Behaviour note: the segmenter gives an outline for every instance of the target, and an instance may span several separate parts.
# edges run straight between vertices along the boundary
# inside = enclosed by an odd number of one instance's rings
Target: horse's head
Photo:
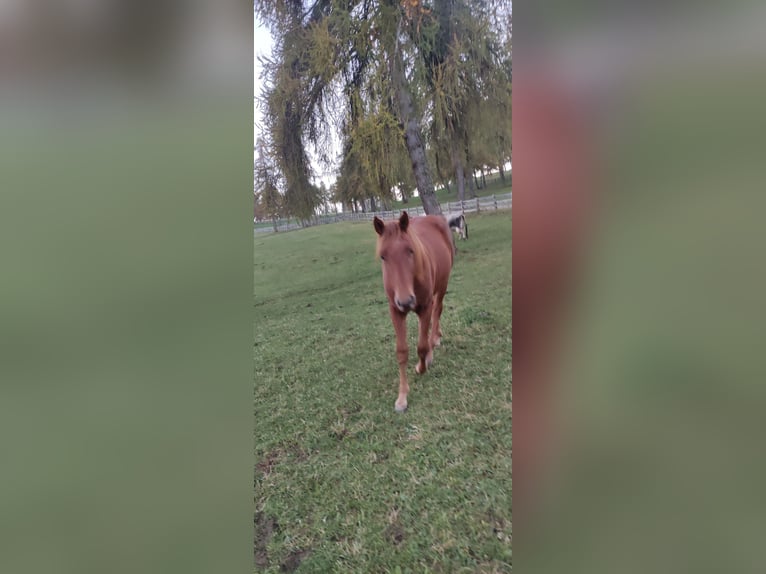
[[[382,267],[384,287],[389,299],[401,313],[415,309],[417,303],[415,295],[415,280],[420,276],[422,267],[422,247],[416,236],[409,232],[409,218],[406,211],[401,214],[399,221],[386,223],[377,217],[373,218],[374,227],[378,235],[376,255],[380,258]]]

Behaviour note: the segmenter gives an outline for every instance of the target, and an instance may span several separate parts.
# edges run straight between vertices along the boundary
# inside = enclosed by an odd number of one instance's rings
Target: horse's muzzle
[[[409,309],[410,310],[414,309],[416,305],[416,299],[414,294],[405,300],[400,300],[397,298],[395,298],[395,304],[401,313]]]

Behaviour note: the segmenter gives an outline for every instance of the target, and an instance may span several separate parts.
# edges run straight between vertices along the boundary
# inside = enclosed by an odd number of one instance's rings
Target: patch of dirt
[[[386,536],[394,546],[399,546],[403,541],[405,537],[405,532],[403,526],[397,522],[387,527],[385,532]]]
[[[308,459],[309,453],[298,444],[292,444],[284,448],[276,448],[268,452],[255,466],[255,478],[265,478],[270,474],[274,466],[279,462],[287,455],[291,457],[293,462],[302,462]]]
[[[281,454],[280,449],[276,449],[269,452],[264,458],[257,462],[255,466],[256,478],[260,477],[266,477],[271,471],[273,467],[277,462]]]
[[[347,428],[343,427],[344,428],[337,428],[332,430],[330,434],[335,440],[341,441],[347,436],[349,432]]]
[[[294,572],[307,557],[311,554],[311,550],[302,550],[298,551],[295,551],[289,554],[280,564],[280,570],[283,572]]]
[[[288,451],[292,456],[294,462],[302,462],[306,461],[309,457],[309,452],[304,449],[299,445],[296,444],[289,447]]]
[[[487,510],[487,518],[492,528],[493,535],[502,542],[508,543],[512,543],[512,528],[511,523],[491,509]]]
[[[399,508],[394,507],[389,514],[388,518],[389,524],[384,533],[386,538],[395,546],[399,546],[403,541],[405,537],[405,531],[403,526],[399,517]]]
[[[362,405],[358,403],[351,403],[340,410],[340,414],[345,418],[347,418],[353,415],[357,414],[362,411]]]
[[[266,517],[262,512],[257,512],[254,519],[254,552],[255,566],[261,569],[265,569],[269,564],[269,560],[267,550],[268,545],[275,532],[278,532],[279,526],[276,520],[271,517]]]

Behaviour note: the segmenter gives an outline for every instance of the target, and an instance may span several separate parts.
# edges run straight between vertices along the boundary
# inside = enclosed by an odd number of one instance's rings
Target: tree
[[[329,213],[329,202],[331,198],[329,190],[328,190],[326,185],[323,180],[319,186],[319,194],[322,200],[322,211],[325,216]]]
[[[490,123],[485,120],[485,127],[491,152],[496,160],[488,165],[499,168],[502,181],[506,182],[504,170],[504,165],[511,161],[512,155],[512,12],[498,13],[499,28],[502,33],[502,50],[498,65],[499,72],[493,85],[493,95],[498,111],[496,121]]]
[[[404,201],[415,186],[427,213],[441,213],[434,191],[433,173],[446,185],[453,173],[463,198],[466,169],[472,170],[478,160],[472,141],[478,137],[490,137],[478,130],[483,105],[492,104],[492,85],[502,57],[502,45],[490,19],[494,13],[504,14],[500,0],[359,0],[256,0],[255,9],[261,20],[270,26],[276,42],[273,58],[263,61],[266,87],[260,99],[266,113],[269,145],[285,184],[284,199],[289,212],[305,218],[321,204],[321,196],[313,190],[308,148],[323,161],[329,161],[329,127],[334,126],[341,138],[340,174],[332,196],[347,206],[392,202],[394,189],[398,189]]]
[[[437,199],[423,141],[422,132],[410,86],[406,78],[405,61],[401,51],[401,25],[405,18],[400,18],[393,39],[394,45],[388,56],[390,79],[399,120],[404,130],[404,139],[411,160],[413,173],[425,212],[429,214],[440,214],[441,210]],[[406,19],[410,31],[415,25],[419,31],[421,18],[427,11],[418,0],[404,0]]]
[[[266,112],[271,142],[287,184],[285,198],[291,212],[300,211],[305,214],[316,201],[310,190],[310,169],[306,151],[307,145],[319,147],[322,137],[320,124],[326,125],[333,119],[327,111],[340,97],[346,99],[344,159],[347,163],[347,180],[363,183],[377,180],[377,187],[390,188],[399,183],[403,154],[392,150],[380,159],[388,164],[376,173],[367,173],[371,166],[361,157],[346,159],[347,152],[360,149],[357,140],[364,121],[376,123],[391,137],[390,118],[395,118],[394,135],[404,146],[419,193],[428,212],[439,213],[422,135],[422,128],[411,81],[407,76],[415,53],[403,31],[406,26],[414,26],[420,12],[407,9],[392,0],[320,0],[306,4],[302,1],[256,0],[255,7],[261,19],[270,25],[276,41],[275,58],[263,62],[269,84],[261,99]],[[359,170],[365,171],[364,177],[358,177]]]
[[[364,114],[359,114],[355,117],[348,117],[344,126],[345,142],[343,150],[338,188],[342,201],[355,200],[374,204],[381,203],[386,204],[391,202],[395,188],[400,190],[404,202],[409,196],[409,190],[415,187],[407,151],[403,141],[397,119],[389,109],[379,109],[375,111],[366,110]],[[368,101],[365,106],[378,105],[381,103]]]
[[[254,182],[256,210],[272,220],[274,231],[277,232],[277,221],[281,214],[284,204],[283,197],[279,190],[277,172],[264,141],[260,137],[255,145],[256,156],[254,166]]]
[[[506,52],[505,40],[509,33],[496,24],[504,18],[504,12],[487,3],[468,0],[434,0],[435,10],[424,25],[424,36],[433,40],[424,44],[423,51],[425,78],[432,97],[432,118],[430,130],[440,172],[450,165],[458,190],[458,199],[464,200],[466,179],[475,197],[474,173],[485,165],[490,154],[488,141],[499,131],[505,136],[506,117],[502,117],[507,112],[507,125],[510,126],[510,75],[505,73],[504,62],[511,57]]]

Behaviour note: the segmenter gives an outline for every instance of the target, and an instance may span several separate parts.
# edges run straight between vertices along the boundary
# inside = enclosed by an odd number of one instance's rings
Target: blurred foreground
[[[0,572],[200,572],[249,571],[252,567],[252,325],[252,193],[251,132],[252,104],[251,15],[247,4],[101,1],[0,2],[0,438]]]
[[[728,5],[725,11],[621,6],[588,19],[588,5],[582,13],[554,10],[544,19],[542,6],[521,6],[516,11],[514,118],[514,427],[515,563],[521,572],[762,572],[766,566],[762,545],[765,515],[760,490],[766,471],[761,451],[766,372],[764,361],[764,220],[766,172],[764,162],[766,74],[766,10]]]

